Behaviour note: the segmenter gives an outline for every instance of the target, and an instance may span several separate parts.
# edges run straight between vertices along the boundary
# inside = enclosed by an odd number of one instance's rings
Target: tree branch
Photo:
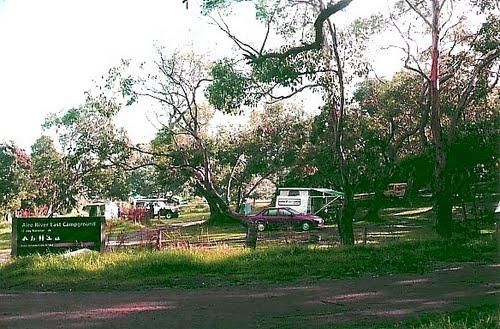
[[[272,175],[272,172],[270,172],[266,174],[259,179],[258,180],[252,187],[251,189],[242,196],[241,200],[243,200],[249,197],[249,196],[260,184],[263,180],[268,179],[269,176]]]
[[[456,106],[454,114],[451,120],[450,127],[448,135],[448,141],[451,143],[454,139],[456,130],[458,126],[458,123],[469,102],[470,97],[476,85],[478,75],[489,65],[495,61],[496,59],[500,58],[500,49],[495,49],[490,51],[477,63],[472,72],[468,80],[467,85],[462,93]]]
[[[323,85],[316,83],[318,84],[311,84],[305,85],[286,95],[280,96],[275,96],[271,94],[269,94],[269,98],[270,97],[273,99],[270,101],[266,102],[266,104],[271,105],[277,102],[284,101],[282,100],[288,99],[305,90],[311,88],[317,87],[321,87]]]
[[[314,23],[315,37],[314,42],[290,48],[283,52],[271,52],[263,54],[259,54],[258,52],[243,54],[250,62],[257,64],[264,62],[265,60],[272,59],[284,60],[290,57],[295,57],[301,53],[313,50],[320,50],[323,45],[324,40],[323,23],[331,16],[347,7],[353,0],[341,0],[334,4],[330,4],[325,8],[320,11]]]
[[[417,7],[412,4],[409,0],[405,0],[405,1],[412,10],[419,15],[430,28],[433,29],[433,25],[432,24],[420,11]]]

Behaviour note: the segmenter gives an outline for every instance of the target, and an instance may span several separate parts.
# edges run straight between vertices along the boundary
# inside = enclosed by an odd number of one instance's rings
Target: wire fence
[[[212,234],[208,228],[202,226],[197,234],[193,234],[192,229],[189,234],[183,232],[182,227],[170,225],[157,228],[144,228],[134,232],[109,232],[106,236],[106,250],[113,250],[127,248],[136,248],[145,247],[158,250],[171,249],[210,248],[226,246],[244,247],[249,245],[249,232],[242,231],[229,237],[219,238],[216,233]],[[337,246],[342,243],[336,225],[330,225],[319,229],[308,231],[301,231],[291,226],[282,227],[257,233],[256,246],[307,244],[321,246]],[[355,244],[376,244],[405,239],[414,234],[416,230],[424,229],[429,225],[419,222],[398,222],[400,223],[370,224],[354,227],[354,236]]]

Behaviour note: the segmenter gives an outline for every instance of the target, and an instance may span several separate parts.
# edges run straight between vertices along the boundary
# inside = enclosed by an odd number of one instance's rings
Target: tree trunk
[[[379,212],[382,207],[384,200],[384,192],[387,186],[389,181],[392,174],[392,170],[385,168],[380,172],[380,175],[378,181],[375,185],[374,197],[370,205],[367,213],[365,216],[364,220],[371,222],[381,222],[382,220],[379,215]]]
[[[338,222],[338,229],[342,245],[354,245],[353,221],[355,210],[353,196],[353,192],[350,183],[347,158],[343,148],[343,137],[345,109],[345,90],[342,60],[338,51],[337,33],[334,26],[328,18],[328,27],[332,40],[331,48],[328,47],[326,41],[324,47],[329,51],[336,64],[336,73],[338,85],[338,93],[339,99],[331,104],[336,106],[332,106],[330,110],[331,120],[332,124],[330,129],[333,135],[333,147],[335,151],[335,155],[339,163],[339,167],[342,183],[342,187],[344,191],[344,202],[340,219]],[[337,98],[332,91],[333,101]]]
[[[452,234],[452,205],[447,180],[446,165],[447,161],[446,148],[444,141],[442,140],[441,117],[439,94],[439,49],[440,27],[439,23],[440,11],[440,7],[439,0],[432,0],[433,20],[432,20],[431,73],[430,79],[431,85],[431,127],[435,149],[434,191],[435,201],[436,229],[437,233],[443,237],[450,237]]]
[[[418,187],[415,183],[415,177],[414,179],[415,174],[415,170],[413,168],[409,174],[408,174],[406,191],[405,194],[404,198],[408,201],[410,205],[413,205],[414,201],[417,199],[418,195]]]
[[[368,221],[369,222],[381,222],[382,220],[379,215],[379,212],[382,207],[384,199],[384,193],[383,195],[384,188],[380,187],[382,186],[377,186],[375,190],[375,193],[372,202],[371,202],[366,215],[365,214],[364,220]]]
[[[210,216],[207,223],[210,225],[214,225],[218,224],[238,221],[244,225],[246,225],[247,221],[245,216],[241,216],[235,213],[231,210],[226,202],[214,191],[208,188],[205,188],[199,185],[200,192],[206,200],[209,206],[210,212]]]
[[[210,211],[210,216],[208,222],[209,224],[213,224],[226,222],[230,219],[229,212],[229,207],[223,202],[217,198],[218,197],[208,192],[203,194],[208,203]]]
[[[341,243],[343,245],[353,245],[354,243],[353,220],[355,212],[355,207],[353,198],[353,194],[350,188],[345,188],[344,193],[344,202],[340,219],[338,222],[338,227]]]
[[[446,176],[447,176],[446,170],[436,167],[435,179],[434,194],[435,198],[434,202],[434,206],[436,219],[436,230],[438,234],[442,237],[451,237],[452,233],[452,227],[453,223],[452,218],[452,196],[450,192]]]

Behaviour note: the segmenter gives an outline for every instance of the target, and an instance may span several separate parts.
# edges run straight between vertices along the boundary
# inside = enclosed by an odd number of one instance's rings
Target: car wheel
[[[265,224],[262,222],[258,222],[257,225],[257,231],[261,232],[265,230]]]
[[[165,216],[166,219],[171,219],[173,217],[173,213],[170,211],[166,211]]]
[[[307,231],[310,230],[311,226],[312,225],[308,222],[303,222],[301,225],[301,227],[303,231]]]

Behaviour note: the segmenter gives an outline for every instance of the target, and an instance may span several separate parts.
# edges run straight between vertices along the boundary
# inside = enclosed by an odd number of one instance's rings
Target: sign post
[[[34,254],[58,253],[85,248],[97,251],[103,251],[105,246],[104,225],[105,221],[104,217],[61,217],[57,218],[14,218],[12,225],[12,256],[22,256]]]

